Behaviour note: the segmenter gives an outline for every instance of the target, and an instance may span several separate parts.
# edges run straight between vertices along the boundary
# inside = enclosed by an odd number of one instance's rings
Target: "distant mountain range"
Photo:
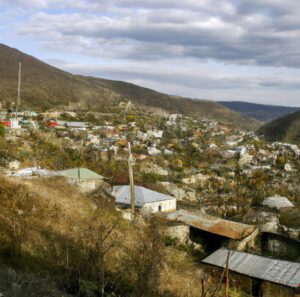
[[[282,106],[268,105],[252,103],[236,101],[219,101],[219,103],[228,108],[250,118],[254,118],[260,121],[262,121],[267,122],[272,120],[283,116],[287,114],[292,113],[298,110],[300,110],[300,107],[290,107]]]
[[[291,114],[289,114],[274,120],[266,124],[258,129],[258,133],[262,135],[269,141],[281,141],[293,143],[300,144],[300,110]]]
[[[10,102],[16,101],[17,93],[18,62],[22,62],[22,104],[24,108],[31,108],[37,110],[62,107],[67,105],[71,102],[82,102],[87,105],[90,110],[102,110],[106,107],[116,104],[124,100],[130,100],[142,108],[148,109],[149,107],[160,108],[172,113],[180,113],[192,116],[201,116],[231,123],[238,126],[251,128],[259,126],[259,122],[252,119],[248,119],[216,102],[204,100],[198,100],[174,96],[163,94],[147,88],[142,87],[129,83],[76,75],[61,70],[45,63],[16,49],[0,44],[0,101]]]

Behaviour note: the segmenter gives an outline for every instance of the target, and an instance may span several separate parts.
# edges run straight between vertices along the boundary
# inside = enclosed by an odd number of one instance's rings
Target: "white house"
[[[154,191],[148,189],[140,186],[135,186],[135,207],[141,210],[139,211],[145,214],[163,212],[171,212],[176,211],[176,198],[172,196],[164,194]],[[116,203],[128,207],[131,205],[131,199],[130,188],[129,184],[124,186],[114,186],[112,194],[116,199]]]
[[[152,156],[157,156],[161,154],[161,151],[155,147],[148,147],[147,151],[148,149],[148,154]]]

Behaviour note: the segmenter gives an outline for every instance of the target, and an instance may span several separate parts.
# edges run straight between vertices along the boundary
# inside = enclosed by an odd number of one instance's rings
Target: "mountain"
[[[272,141],[281,141],[300,144],[300,110],[291,114],[289,114],[274,120],[266,124],[258,129],[258,133],[264,136],[267,140]]]
[[[250,103],[246,102],[234,101],[219,101],[219,103],[228,108],[232,110],[250,118],[254,118],[260,121],[264,121],[267,122],[293,112],[300,110],[300,107],[291,107],[281,106],[269,105]]]
[[[49,65],[39,60],[16,49],[0,44],[0,101],[10,103],[16,101],[17,90],[18,63],[22,62],[22,86],[21,95],[23,108],[32,108],[37,110],[62,107],[67,105],[71,102],[76,102],[85,103],[90,110],[102,110],[106,107],[124,100],[130,100],[139,106],[146,108],[149,107],[161,108],[173,113],[180,113],[192,116],[203,116],[235,124],[244,127],[251,127],[258,126],[258,122],[253,120],[245,119],[239,114],[230,110],[222,105],[216,102],[205,100],[199,100],[167,95],[156,91],[129,83],[71,74]]]

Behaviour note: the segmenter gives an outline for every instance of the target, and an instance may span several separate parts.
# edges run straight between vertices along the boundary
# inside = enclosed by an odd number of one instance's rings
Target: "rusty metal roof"
[[[196,213],[181,209],[175,212],[168,214],[167,217],[169,220],[174,221],[181,222],[185,224],[201,230],[205,231],[225,237],[232,239],[239,240],[243,239],[251,234],[256,230],[256,226],[244,224],[223,219],[203,213]]]
[[[300,263],[286,261],[268,258],[247,253],[240,252],[236,251],[231,251],[230,254],[228,266],[231,271],[235,272],[251,277],[286,286],[294,288],[298,287],[300,283]],[[225,267],[228,254],[228,249],[219,249],[202,261],[204,263],[220,267]]]

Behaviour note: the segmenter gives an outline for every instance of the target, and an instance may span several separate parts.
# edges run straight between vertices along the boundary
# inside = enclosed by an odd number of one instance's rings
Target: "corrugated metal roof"
[[[231,251],[229,261],[229,268],[230,270],[244,275],[263,280],[275,283],[294,288],[298,287],[300,283],[300,263],[286,261],[274,259],[236,251]],[[228,253],[228,249],[219,249],[202,261],[204,263],[220,267],[225,267]]]
[[[172,196],[168,195],[167,195],[154,191],[148,189],[140,186],[135,186],[135,205],[139,207],[141,207],[146,204],[156,202],[177,199]],[[131,202],[130,186],[128,185],[124,185],[126,186],[114,186],[113,189],[113,194],[116,198],[116,203],[126,204],[130,204]]]
[[[104,179],[104,177],[86,168],[79,168],[80,178],[81,180],[88,179]],[[78,179],[79,174],[78,173],[78,168],[72,168],[74,169],[69,169],[61,171],[60,173],[64,176],[69,179]]]
[[[184,223],[195,228],[215,234],[229,238],[239,240],[244,238],[248,236],[254,232],[256,228],[256,226],[244,224],[223,219],[203,213],[196,213],[181,209],[173,213],[168,214],[167,217],[170,220],[175,221],[179,221]]]

